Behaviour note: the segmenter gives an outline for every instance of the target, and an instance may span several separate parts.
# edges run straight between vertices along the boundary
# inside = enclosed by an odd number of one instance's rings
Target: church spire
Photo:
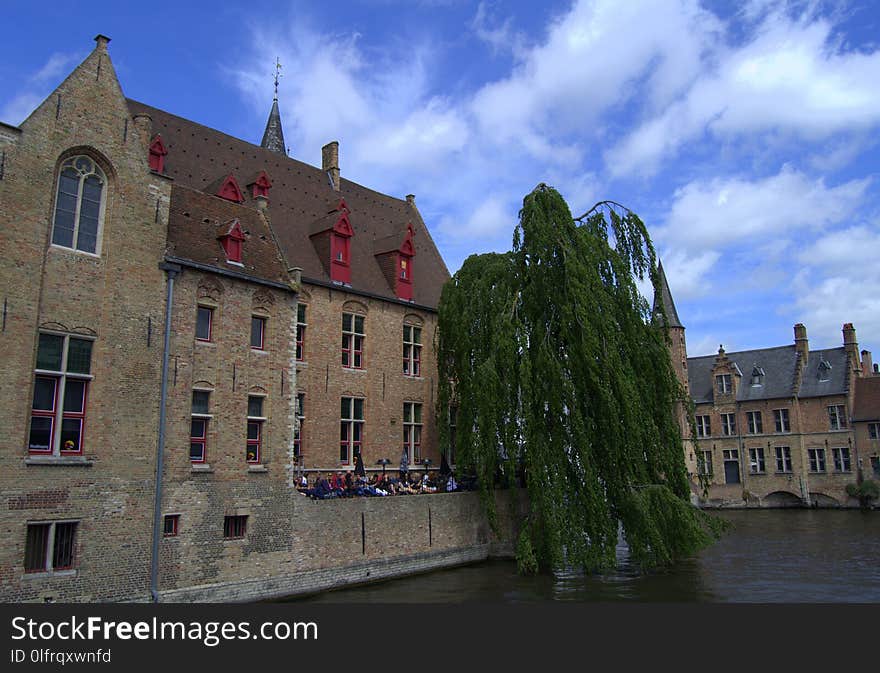
[[[666,327],[675,328],[683,328],[677,313],[661,261],[658,265],[658,270],[660,286],[654,297],[653,308],[653,312],[655,316],[659,316],[661,303],[665,313],[667,322]]]
[[[272,106],[261,143],[261,147],[285,156],[287,155],[284,140],[282,126],[278,104],[278,89],[281,67],[280,60],[276,58],[274,82],[274,94]]]

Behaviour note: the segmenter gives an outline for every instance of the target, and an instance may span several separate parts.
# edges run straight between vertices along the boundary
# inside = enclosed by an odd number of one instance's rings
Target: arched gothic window
[[[59,175],[53,225],[52,244],[96,254],[99,231],[104,208],[106,177],[94,160],[87,156],[78,155],[67,159],[63,164]]]

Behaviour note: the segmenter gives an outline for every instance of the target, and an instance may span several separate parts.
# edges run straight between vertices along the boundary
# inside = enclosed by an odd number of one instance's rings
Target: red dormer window
[[[412,224],[407,224],[407,233],[403,243],[398,251],[397,260],[397,266],[396,293],[399,298],[404,300],[411,301],[413,296],[413,290],[412,286],[413,276],[413,258],[415,255],[415,251],[413,243],[414,230]]]
[[[238,203],[242,203],[244,199],[243,195],[233,175],[229,174],[224,180],[215,195],[221,198]]]
[[[338,210],[341,214],[334,225],[331,232],[331,280],[348,284],[351,282],[351,270],[350,243],[354,233],[348,217],[348,209],[345,202],[341,199]]]
[[[242,245],[245,240],[245,237],[242,231],[240,223],[238,219],[234,219],[231,223],[224,228],[226,232],[217,237],[225,251],[228,262],[237,264],[241,264],[242,258]]]
[[[160,135],[157,135],[152,141],[149,147],[149,164],[150,170],[159,173],[164,173],[164,163],[165,157],[168,153],[165,147]]]
[[[259,175],[255,181],[249,185],[252,190],[252,197],[255,198],[259,196],[268,198],[269,189],[272,187],[272,183],[265,171],[261,171]]]

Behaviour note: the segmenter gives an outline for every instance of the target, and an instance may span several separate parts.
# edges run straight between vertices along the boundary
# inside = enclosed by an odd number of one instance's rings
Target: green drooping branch
[[[634,560],[646,567],[671,563],[709,543],[712,531],[709,519],[690,506],[681,435],[673,408],[684,394],[673,371],[663,330],[652,323],[650,309],[635,284],[647,274],[658,289],[655,253],[644,224],[633,212],[610,210],[608,220],[599,209],[577,224],[560,194],[542,184],[525,198],[511,253],[470,256],[444,289],[439,310],[440,411],[457,408],[456,456],[458,464],[478,474],[484,502],[494,522],[492,487],[498,477],[509,484],[519,472],[523,472],[531,506],[517,548],[522,569],[550,568],[561,563],[576,564],[592,571],[613,565],[620,523]]]

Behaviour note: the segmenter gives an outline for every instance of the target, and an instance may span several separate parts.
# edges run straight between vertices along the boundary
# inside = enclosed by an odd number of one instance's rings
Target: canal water
[[[520,577],[512,561],[494,561],[322,594],[300,600],[311,602],[375,603],[543,602],[548,601],[729,602],[805,602],[880,603],[880,513],[839,510],[787,510],[725,510],[715,514],[731,522],[732,527],[714,546],[666,571],[640,575],[628,562],[625,546],[618,549],[618,570],[598,576],[565,570],[552,576]]]

